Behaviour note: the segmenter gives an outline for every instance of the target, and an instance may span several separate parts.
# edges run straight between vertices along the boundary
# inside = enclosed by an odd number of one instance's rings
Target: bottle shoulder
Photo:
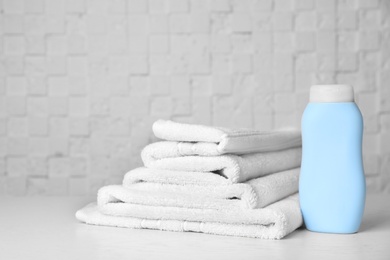
[[[306,108],[302,116],[302,135],[306,134],[309,131],[317,135],[321,133],[327,135],[332,133],[344,136],[346,134],[351,133],[355,133],[359,136],[362,135],[363,127],[363,117],[358,107],[355,103],[349,102],[351,103],[309,103]]]
[[[346,103],[310,103],[306,106],[301,120],[305,120],[306,118],[322,120],[327,119],[336,119],[343,118],[348,121],[348,119],[356,120],[361,121],[362,119],[362,115],[357,105],[353,102]]]

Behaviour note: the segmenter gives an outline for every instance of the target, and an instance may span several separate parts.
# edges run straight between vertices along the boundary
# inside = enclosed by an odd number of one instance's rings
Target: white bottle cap
[[[313,85],[310,90],[310,102],[316,103],[347,102],[354,102],[354,94],[353,87],[348,85]]]

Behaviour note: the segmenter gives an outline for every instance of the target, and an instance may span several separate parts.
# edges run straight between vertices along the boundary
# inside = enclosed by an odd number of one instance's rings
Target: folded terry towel
[[[232,129],[199,125],[178,123],[167,120],[158,120],[153,125],[153,131],[156,137],[170,141],[177,141],[173,142],[184,155],[219,155],[228,153],[243,154],[257,152],[273,151],[286,149],[301,146],[301,135],[299,131],[293,130],[267,131],[269,132],[247,129]],[[186,143],[178,143],[180,142],[188,142]]]
[[[201,172],[211,172],[219,174],[227,178],[232,183],[242,182],[272,173],[294,168],[299,167],[301,160],[301,148],[292,148],[279,151],[238,155],[229,154],[217,156],[183,156],[175,149],[167,149],[166,142],[158,142],[149,145],[144,148],[141,155],[145,166],[149,168],[156,169],[180,171]]]
[[[202,209],[191,209],[171,207],[164,207],[146,206],[128,203],[121,203],[124,198],[120,197],[114,197],[107,193],[107,197],[100,195],[99,208],[93,203],[76,212],[76,218],[88,224],[134,228],[156,229],[159,230],[189,232],[198,232],[221,235],[226,235],[270,239],[278,239],[282,238],[296,229],[302,224],[302,218],[299,205],[298,195],[296,194],[270,205],[264,209],[226,211]]]
[[[178,171],[147,168],[145,167],[140,167],[130,171],[125,175],[123,183],[128,185],[134,183],[144,182],[161,183],[171,184],[186,185],[201,185],[205,186],[212,185],[230,185],[232,184],[230,180],[221,175],[208,172],[200,172]]]
[[[170,171],[160,172],[144,168],[138,168],[127,173],[124,178],[123,182],[123,186],[127,188],[126,202],[146,205],[165,206],[183,207],[190,208],[236,209],[245,208],[259,208],[264,207],[281,199],[297,192],[298,188],[299,175],[300,169],[298,168],[269,175],[264,177],[253,179],[244,183],[228,185],[184,185],[181,183],[166,183],[164,177],[167,172],[172,176],[172,173],[180,177],[183,173]],[[184,173],[189,180],[200,173]],[[215,174],[208,173],[204,177],[206,182],[209,176],[214,177]],[[147,176],[147,183],[143,175]],[[106,187],[101,189],[108,189]]]

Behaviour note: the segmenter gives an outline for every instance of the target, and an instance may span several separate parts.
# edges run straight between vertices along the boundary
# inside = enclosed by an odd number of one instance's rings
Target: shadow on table
[[[389,211],[382,208],[375,207],[375,209],[369,209],[371,210],[366,209],[365,212],[359,232],[373,231],[376,230],[383,230],[386,226],[390,226],[390,215]]]

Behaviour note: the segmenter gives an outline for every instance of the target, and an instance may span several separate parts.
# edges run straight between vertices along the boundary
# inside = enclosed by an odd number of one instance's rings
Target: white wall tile
[[[47,185],[48,181],[46,178],[36,177],[31,177],[27,179],[26,187],[27,185],[27,194],[30,196],[43,195],[47,195]]]
[[[12,77],[7,77],[5,81],[7,95],[26,95],[27,93],[27,84],[26,79],[25,77],[15,76],[10,76]]]
[[[4,14],[3,17],[3,21],[4,33],[8,33],[12,34],[19,33],[21,34],[24,33],[25,23],[24,16],[21,14]]]
[[[231,27],[233,32],[249,32],[253,30],[253,28],[252,17],[250,13],[233,13],[231,16]]]
[[[7,130],[8,136],[27,136],[28,129],[28,125],[27,118],[25,117],[12,117],[8,119],[8,126]]]
[[[6,171],[8,176],[13,177],[17,177],[26,176],[28,171],[27,158],[25,157],[8,157],[6,163],[7,167]]]
[[[43,13],[45,9],[45,1],[43,0],[25,0],[24,3],[24,10],[26,13],[30,13],[39,14]]]
[[[22,196],[26,195],[26,187],[27,189],[26,180],[27,180],[25,176],[19,176],[17,177],[8,177],[5,184],[6,188],[6,194],[16,196]]]
[[[27,170],[28,170],[27,174],[30,176],[37,177],[46,177],[48,169],[47,160],[45,157],[40,157],[36,156],[28,159],[28,165]]]
[[[3,43],[4,46],[3,49],[5,55],[23,55],[25,52],[25,41],[24,37],[20,36],[4,36]]]
[[[36,156],[40,156],[44,157],[49,155],[49,147],[48,138],[42,137],[30,137],[29,140],[29,147],[28,152],[33,155]]]
[[[56,195],[54,196],[68,195],[68,178],[64,177],[50,176],[50,178],[48,178],[47,185],[47,195]]]
[[[6,102],[6,110],[9,115],[24,115],[26,112],[26,98],[23,96],[7,96],[5,100]]]
[[[28,144],[29,142],[28,138],[24,137],[8,137],[7,140],[6,150],[8,155],[12,155],[19,156],[26,155],[28,151]]]
[[[83,196],[87,195],[88,191],[88,182],[87,178],[70,178],[69,181],[69,195],[80,196],[85,195]]]

